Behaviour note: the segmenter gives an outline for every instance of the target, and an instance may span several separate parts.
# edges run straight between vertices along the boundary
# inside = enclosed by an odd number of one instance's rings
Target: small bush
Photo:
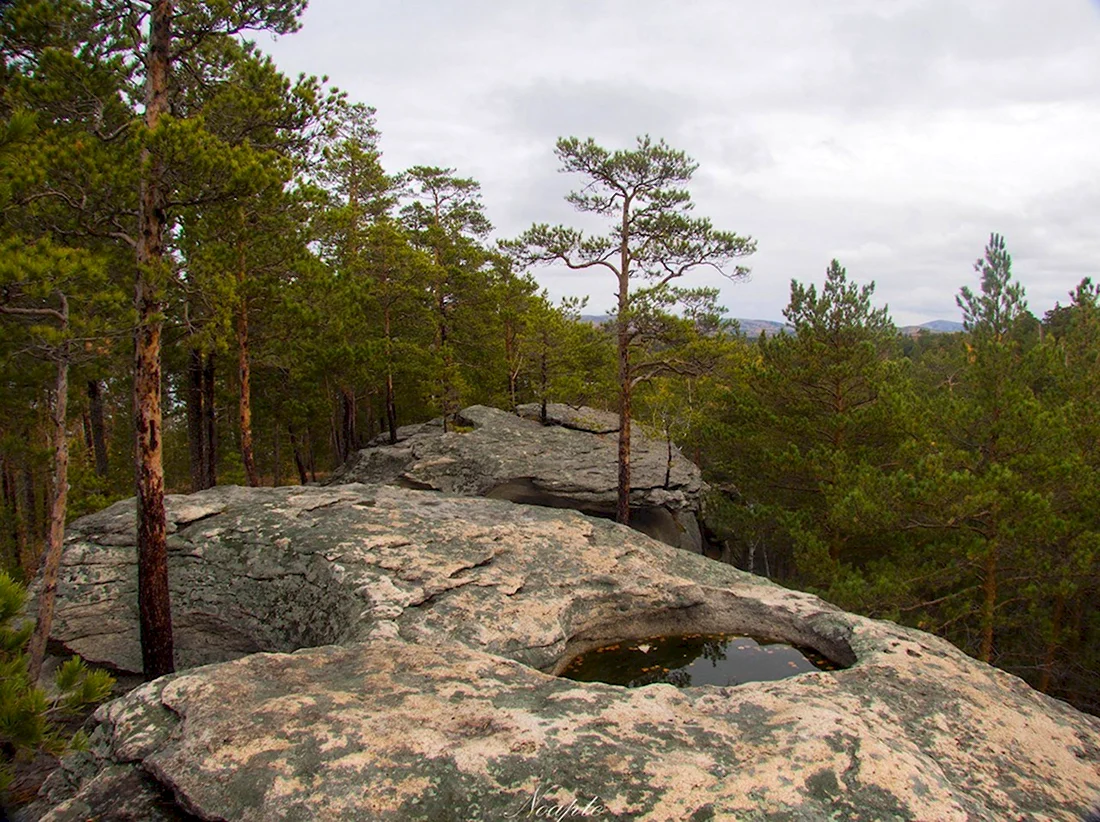
[[[86,740],[81,732],[69,739],[56,724],[59,719],[76,715],[83,707],[105,700],[110,694],[115,680],[104,671],[89,670],[79,658],[73,657],[58,668],[55,675],[56,694],[51,698],[29,678],[25,648],[34,625],[29,622],[16,629],[13,624],[26,598],[25,589],[7,574],[0,571],[0,753],[0,791],[6,790],[12,778],[12,766],[19,758],[28,759],[39,753],[59,755],[70,749],[82,747]]]

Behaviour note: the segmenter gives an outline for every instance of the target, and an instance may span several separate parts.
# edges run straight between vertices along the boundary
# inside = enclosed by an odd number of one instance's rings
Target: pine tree
[[[698,166],[682,152],[644,136],[633,150],[608,151],[590,139],[562,138],[555,149],[565,171],[583,175],[587,185],[566,198],[577,210],[598,215],[612,223],[607,235],[593,236],[562,226],[535,225],[507,247],[522,265],[560,263],[573,270],[606,269],[614,276],[617,288],[615,327],[618,359],[619,429],[617,521],[628,524],[630,516],[630,465],[631,399],[636,381],[657,372],[645,367],[641,375],[631,357],[653,307],[667,300],[664,291],[669,283],[700,267],[723,268],[732,279],[746,276],[746,270],[732,262],[755,251],[753,240],[714,229],[709,220],[693,217],[690,193],[681,187],[689,182]],[[639,290],[638,280],[650,283]]]
[[[432,348],[436,359],[437,399],[446,431],[461,402],[461,374],[456,355],[456,311],[471,300],[472,292],[484,289],[489,282],[485,268],[490,261],[487,251],[481,244],[492,228],[481,202],[480,186],[474,179],[455,177],[454,169],[423,166],[408,169],[405,176],[408,184],[407,203],[401,210],[402,219],[415,246],[431,255],[433,266],[430,288],[434,309],[436,330]]]
[[[103,701],[110,695],[114,680],[104,672],[88,670],[76,656],[59,667],[54,678],[55,696],[49,699],[28,671],[28,659],[22,650],[33,630],[32,623],[17,629],[12,624],[23,608],[26,592],[5,573],[0,572],[0,752],[0,793],[6,790],[12,778],[11,766],[18,758],[43,752],[61,755],[68,747],[81,748],[87,740],[81,732],[67,740],[56,724],[58,718],[75,715],[83,706]]]

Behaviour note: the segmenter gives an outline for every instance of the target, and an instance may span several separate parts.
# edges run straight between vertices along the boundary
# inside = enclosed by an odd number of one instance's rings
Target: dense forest
[[[676,443],[714,486],[706,523],[722,559],[856,611],[924,628],[1086,710],[1100,711],[1100,477],[1100,290],[1088,280],[1040,319],[1030,311],[1003,237],[993,235],[977,263],[958,261],[963,333],[900,335],[872,285],[852,283],[839,261],[794,280],[785,314],[792,333],[748,339],[718,304],[717,290],[690,287],[693,267],[718,264],[735,279],[754,243],[693,216],[685,187],[696,167],[684,154],[647,138],[617,153],[570,137],[556,146],[563,168],[580,176],[574,206],[609,219],[609,235],[592,239],[565,227],[536,226],[515,241],[497,244],[478,183],[446,167],[385,168],[373,110],[313,77],[287,78],[242,33],[294,30],[304,2],[175,3],[68,0],[17,0],[0,7],[0,566],[23,580],[35,574],[68,520],[135,493],[152,513],[162,492],[189,493],[219,484],[280,485],[319,480],[370,440],[478,402],[499,407],[550,401],[626,410],[651,435]],[[593,293],[618,296],[617,312],[603,325],[580,320],[581,301],[551,302],[535,281],[532,266],[556,261],[592,270]],[[157,545],[156,518],[142,545]]]

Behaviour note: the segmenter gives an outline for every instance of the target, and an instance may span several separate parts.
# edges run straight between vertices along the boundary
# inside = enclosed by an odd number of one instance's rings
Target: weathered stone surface
[[[352,482],[389,484],[417,489],[486,497],[557,508],[569,508],[597,516],[614,517],[617,499],[617,417],[607,412],[552,404],[548,407],[549,425],[538,423],[538,406],[520,406],[522,416],[479,405],[461,411],[456,420],[463,430],[444,433],[438,422],[399,429],[400,442],[390,446],[386,438],[361,451],[331,476],[328,485]],[[703,542],[697,519],[707,487],[698,469],[673,446],[670,466],[668,444],[647,438],[638,425],[632,433],[632,527],[669,544],[699,553]]]
[[[789,604],[802,596],[770,585],[761,589],[741,572],[670,549],[652,553],[660,545],[627,529],[567,511],[378,486],[352,484],[327,487],[244,488],[225,486],[191,495],[168,497],[170,577],[178,665],[186,668],[264,651],[280,651],[399,635],[421,643],[445,636],[543,668],[551,665],[588,630],[601,623],[615,624],[628,612],[644,633],[646,613],[693,614],[693,621],[725,624],[734,602],[746,631],[813,645],[805,625],[789,620]],[[73,523],[64,555],[52,638],[90,661],[127,671],[141,671],[137,614],[134,508],[131,499]],[[717,589],[703,596],[700,579],[690,577],[703,569],[709,586],[749,585],[756,593],[748,600]],[[840,640],[824,652],[835,657],[849,653]]]
[[[847,614],[819,600],[655,542],[615,524],[564,511],[384,487],[348,486],[301,489],[220,489],[168,500],[173,527],[170,565],[184,655],[229,657],[250,649],[291,651],[304,644],[337,643],[291,653],[262,653],[161,678],[100,709],[91,752],[66,761],[32,812],[54,822],[89,819],[414,820],[533,818],[543,800],[606,808],[589,818],[653,820],[1074,820],[1100,795],[1100,720],[1088,717],[929,635]],[[808,645],[850,668],[731,688],[651,686],[634,690],[554,678],[573,656],[607,640],[696,631],[742,632]],[[128,613],[133,562],[132,503],[77,522],[64,559],[57,640],[86,649],[107,613]],[[136,633],[122,616],[100,643],[122,663],[136,655]]]
[[[619,421],[617,413],[584,407],[576,408],[565,404],[548,403],[546,407],[546,423],[550,425],[559,425],[566,428],[596,434],[608,434],[617,433],[619,429]],[[531,420],[542,422],[542,405],[533,403],[520,405],[516,410],[518,416]]]

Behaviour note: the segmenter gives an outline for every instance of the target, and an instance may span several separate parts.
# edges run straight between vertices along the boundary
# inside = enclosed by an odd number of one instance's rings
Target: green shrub
[[[5,790],[12,777],[12,766],[18,758],[29,758],[40,752],[60,755],[69,749],[81,747],[86,741],[82,731],[70,738],[57,726],[58,720],[78,714],[81,708],[104,700],[110,695],[114,680],[105,671],[89,670],[79,658],[73,657],[58,668],[55,675],[55,696],[48,697],[43,689],[30,681],[25,648],[34,625],[28,622],[17,629],[13,624],[26,598],[25,589],[7,574],[0,571],[0,752],[0,791]]]

